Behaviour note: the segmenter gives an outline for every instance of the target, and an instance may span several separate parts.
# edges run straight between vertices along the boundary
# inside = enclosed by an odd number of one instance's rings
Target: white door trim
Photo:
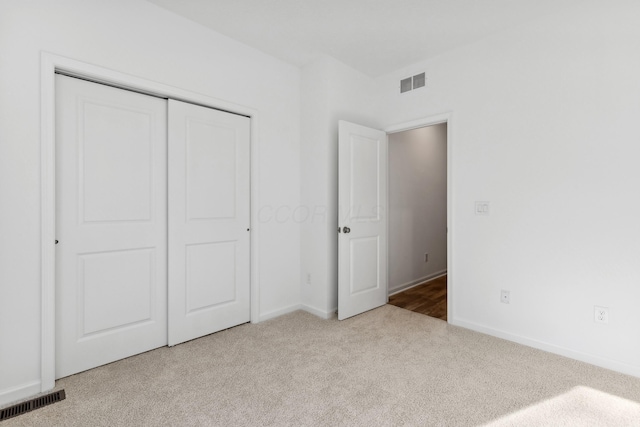
[[[447,323],[450,323],[455,318],[454,305],[454,293],[453,246],[454,226],[453,219],[454,205],[453,190],[454,186],[453,175],[453,134],[452,111],[440,114],[431,116],[397,124],[389,126],[383,130],[388,134],[395,133],[438,124],[447,123],[447,232]],[[387,205],[388,203],[388,191],[387,189]],[[387,216],[387,229],[389,221]]]
[[[256,324],[259,320],[258,227],[257,210],[259,200],[258,159],[258,137],[259,113],[256,109],[222,100],[109,69],[46,52],[41,52],[41,130],[40,134],[41,144],[41,375],[40,390],[46,391],[54,388],[55,384],[55,143],[55,72],[57,71],[91,80],[162,97],[175,99],[247,116],[251,118],[250,154],[251,158],[251,226],[252,230],[250,239],[251,251],[251,321]]]

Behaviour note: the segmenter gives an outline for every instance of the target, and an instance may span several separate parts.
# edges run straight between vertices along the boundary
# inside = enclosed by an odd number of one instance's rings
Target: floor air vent
[[[0,410],[0,421],[8,419],[37,409],[57,402],[65,399],[66,395],[64,390],[60,390],[28,401],[22,402]]]

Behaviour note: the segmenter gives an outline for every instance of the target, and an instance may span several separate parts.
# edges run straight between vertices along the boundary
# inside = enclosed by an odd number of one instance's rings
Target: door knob
[[[343,230],[344,233],[350,233],[350,231],[351,231],[349,227],[344,227]]]

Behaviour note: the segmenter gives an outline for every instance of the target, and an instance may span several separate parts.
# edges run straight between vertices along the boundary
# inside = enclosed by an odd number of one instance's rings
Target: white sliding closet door
[[[169,345],[173,345],[243,323],[250,321],[250,150],[250,118],[169,99],[169,312]]]
[[[56,237],[59,241],[56,251],[56,379],[168,344],[167,329],[166,225],[167,221],[166,178],[166,100],[64,76],[56,75]]]
[[[59,242],[56,249],[56,379],[169,344],[173,345],[250,321],[250,133],[250,118],[182,102],[162,99],[65,76],[56,75],[56,231]]]

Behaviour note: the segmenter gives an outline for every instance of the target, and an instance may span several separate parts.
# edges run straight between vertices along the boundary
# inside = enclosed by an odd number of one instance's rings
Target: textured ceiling
[[[269,54],[302,67],[319,54],[329,55],[372,77],[378,76],[463,45],[471,43],[489,35],[543,16],[564,8],[579,5],[581,0],[146,0],[151,2]]]

